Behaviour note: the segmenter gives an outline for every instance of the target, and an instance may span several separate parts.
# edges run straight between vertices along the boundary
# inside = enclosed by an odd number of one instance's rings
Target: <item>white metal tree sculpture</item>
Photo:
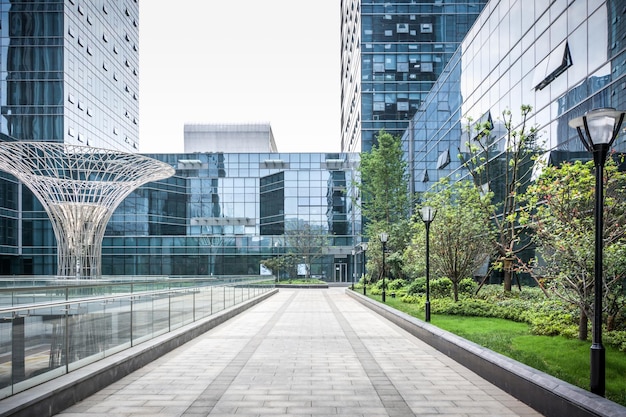
[[[13,175],[25,184],[41,202],[50,218],[57,241],[58,276],[62,277],[93,278],[101,276],[101,253],[103,236],[109,219],[120,202],[136,188],[146,183],[170,177],[175,171],[170,165],[144,156],[116,151],[61,143],[37,142],[0,142],[0,169]]]

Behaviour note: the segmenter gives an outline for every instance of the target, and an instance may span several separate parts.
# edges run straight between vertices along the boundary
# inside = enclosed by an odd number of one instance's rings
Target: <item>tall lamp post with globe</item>
[[[386,274],[385,268],[385,264],[386,246],[389,236],[389,234],[385,232],[381,232],[379,235],[379,238],[382,245],[382,303],[386,302],[386,291],[385,272]]]
[[[423,206],[419,212],[421,218],[425,225],[426,231],[426,247],[425,245],[426,253],[426,292],[425,315],[425,321],[430,323],[430,316],[431,318],[430,310],[430,278],[429,249],[429,240],[430,225],[434,220],[437,210],[432,208],[428,206]]]
[[[590,354],[590,391],[598,395],[605,396],[605,350],[602,344],[602,315],[603,251],[603,210],[604,204],[603,185],[604,167],[608,153],[619,133],[626,112],[609,108],[600,108],[588,112],[584,115],[570,121],[569,126],[576,129],[581,140],[586,149],[593,154],[593,158],[595,170],[595,247],[594,274],[594,309],[592,329],[592,342]]]

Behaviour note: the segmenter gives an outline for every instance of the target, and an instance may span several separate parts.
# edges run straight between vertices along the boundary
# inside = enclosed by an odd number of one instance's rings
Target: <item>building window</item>
[[[535,90],[541,90],[551,83],[555,79],[573,65],[571,55],[567,41],[565,41],[550,53],[549,57],[543,61],[536,67],[533,79],[533,85],[535,85]]]
[[[421,72],[433,72],[433,63],[431,62],[422,62],[420,68]]]
[[[437,165],[437,169],[442,169],[446,167],[451,161],[450,160],[450,154],[449,149],[447,149],[441,153],[438,158]]]

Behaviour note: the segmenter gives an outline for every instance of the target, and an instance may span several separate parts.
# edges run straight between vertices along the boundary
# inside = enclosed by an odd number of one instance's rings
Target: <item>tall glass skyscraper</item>
[[[410,120],[424,100],[434,83],[487,2],[486,0],[399,0],[391,2],[386,0],[341,0],[341,151],[357,152],[370,150],[375,140],[375,136],[382,128],[395,135],[401,135],[407,128]]]
[[[41,0],[37,1],[15,0],[0,0],[0,141],[37,141],[60,142],[131,152],[139,151],[138,64],[138,0]],[[48,217],[39,203],[28,190],[10,175],[0,172],[0,274],[35,273],[37,261],[46,263],[45,271],[49,271],[50,256],[36,257],[42,253],[47,255],[56,253],[55,243]]]
[[[138,132],[138,0],[115,1],[111,0],[89,1],[67,0],[25,1],[15,0],[0,0],[0,132],[3,140],[28,140],[62,142],[131,152],[139,150]]]

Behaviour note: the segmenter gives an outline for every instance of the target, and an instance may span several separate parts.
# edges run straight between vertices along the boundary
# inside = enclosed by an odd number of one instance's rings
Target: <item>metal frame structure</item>
[[[101,276],[101,258],[102,242],[107,223],[122,200],[138,187],[146,183],[170,177],[176,172],[170,165],[144,156],[111,150],[61,143],[19,141],[21,142],[0,142],[0,169],[13,175],[31,190],[44,207],[50,218],[57,241],[58,277],[95,278]]]

